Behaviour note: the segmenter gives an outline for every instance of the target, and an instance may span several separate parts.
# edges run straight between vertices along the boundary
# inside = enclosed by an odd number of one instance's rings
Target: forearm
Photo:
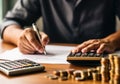
[[[117,32],[112,34],[105,38],[103,39],[106,40],[109,42],[111,42],[114,47],[116,47],[116,49],[120,48],[120,30],[118,31]]]
[[[11,25],[7,27],[6,27],[3,33],[3,39],[6,43],[7,42],[17,45],[17,42],[20,35],[23,30],[19,25]]]

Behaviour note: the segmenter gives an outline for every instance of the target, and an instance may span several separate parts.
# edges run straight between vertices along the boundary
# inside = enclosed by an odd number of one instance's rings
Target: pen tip
[[[44,51],[44,54],[47,55],[46,51]]]

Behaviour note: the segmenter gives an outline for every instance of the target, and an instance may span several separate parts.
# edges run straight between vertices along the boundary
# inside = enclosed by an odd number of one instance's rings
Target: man
[[[32,54],[35,52],[43,53],[43,49],[36,37],[36,33],[34,32],[32,28],[26,28],[24,29],[25,26],[29,26],[34,22],[40,17],[44,18],[43,19],[44,29],[43,27],[43,32],[40,32],[42,43],[44,47],[47,43],[48,43],[50,38],[51,43],[52,42],[67,43],[77,43],[79,44],[76,48],[72,50],[73,53],[81,51],[83,52],[87,52],[91,50],[96,50],[97,53],[101,53],[105,51],[110,52],[114,52],[115,50],[120,48],[120,31],[115,32],[115,18],[116,14],[119,18],[120,16],[120,5],[119,7],[120,0],[18,0],[16,4],[12,10],[7,13],[5,17],[3,22],[0,27],[1,36],[4,41],[12,43],[18,46],[20,51],[25,54]]]

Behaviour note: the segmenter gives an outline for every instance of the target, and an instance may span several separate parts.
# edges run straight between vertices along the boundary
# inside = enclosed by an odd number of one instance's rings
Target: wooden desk
[[[109,84],[107,83],[103,83],[100,81],[95,81],[91,80],[81,81],[69,80],[65,81],[55,80],[51,80],[44,77],[46,75],[52,73],[52,71],[57,70],[72,68],[77,69],[84,69],[89,67],[84,67],[76,66],[69,64],[43,64],[46,68],[46,72],[42,73],[37,73],[22,75],[21,76],[9,77],[7,76],[2,73],[0,73],[0,83],[3,84]],[[5,51],[6,50],[12,49],[16,47],[17,46],[15,46],[11,44],[6,43],[2,41],[0,41],[0,51],[1,53]]]

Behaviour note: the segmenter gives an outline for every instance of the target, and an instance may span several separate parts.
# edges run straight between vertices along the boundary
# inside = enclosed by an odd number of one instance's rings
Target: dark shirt
[[[87,40],[92,39],[103,38],[115,32],[115,18],[116,14],[119,18],[120,16],[120,0],[18,0],[16,4],[12,10],[7,13],[2,24],[0,26],[0,30],[1,34],[2,34],[6,26],[13,24],[17,24],[23,26],[21,27],[28,26],[29,26],[34,22],[40,17],[42,16],[43,18],[43,28],[45,33],[49,36],[51,41],[53,42],[72,43],[80,43]]]

